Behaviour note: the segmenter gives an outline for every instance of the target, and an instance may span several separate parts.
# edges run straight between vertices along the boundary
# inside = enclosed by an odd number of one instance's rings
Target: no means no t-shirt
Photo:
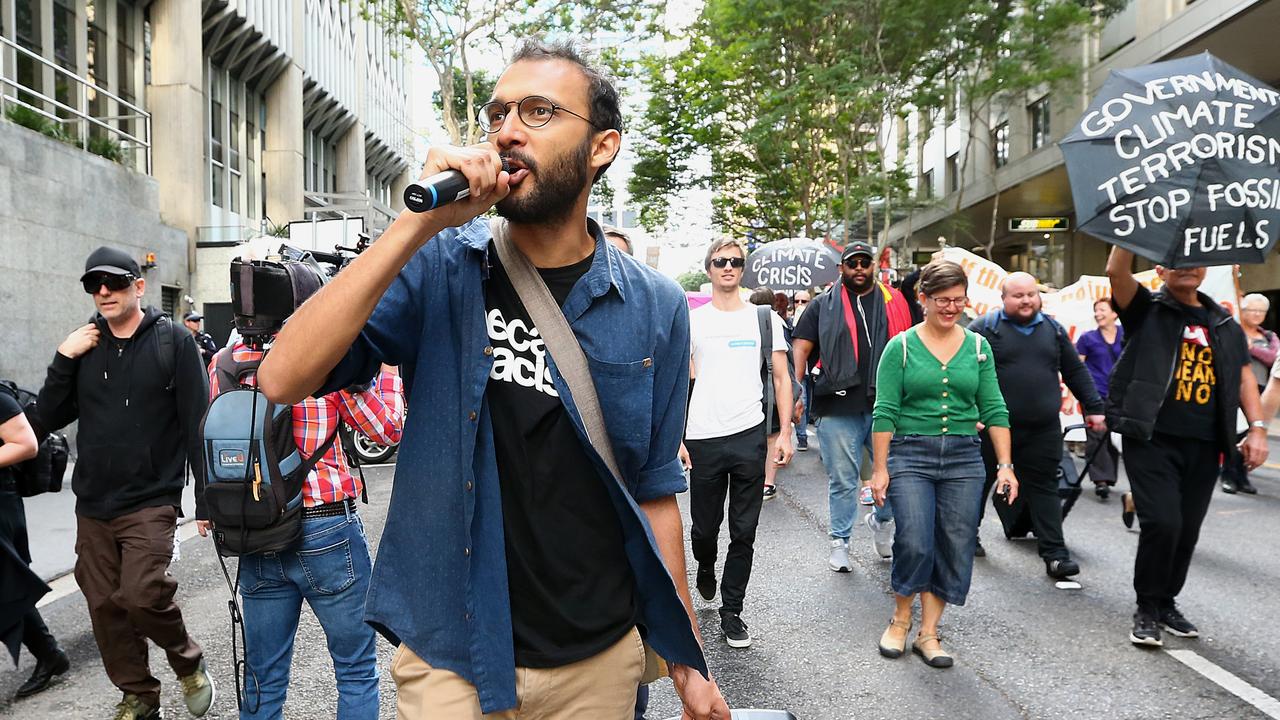
[[[708,303],[690,312],[691,353],[696,379],[689,408],[685,439],[696,440],[724,437],[747,430],[763,423],[765,419],[762,407],[763,391],[760,334],[756,305],[746,304],[740,310],[723,312]],[[776,313],[770,312],[772,331],[772,350],[786,352],[782,320]]]

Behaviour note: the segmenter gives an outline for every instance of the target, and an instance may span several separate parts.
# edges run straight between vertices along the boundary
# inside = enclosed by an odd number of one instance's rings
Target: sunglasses
[[[105,285],[110,292],[115,292],[123,290],[131,285],[136,280],[132,274],[120,275],[115,275],[106,273],[102,273],[85,278],[82,282],[84,291],[89,294],[97,294],[101,286]]]
[[[857,268],[868,268],[872,267],[873,262],[871,258],[859,256],[854,256],[843,261],[844,265],[852,269]]]
[[[738,269],[745,267],[745,259],[740,257],[720,257],[711,259],[711,265],[716,268],[722,269],[728,266]]]
[[[804,305],[809,303],[811,301],[807,300],[796,300],[794,301],[796,305]]]

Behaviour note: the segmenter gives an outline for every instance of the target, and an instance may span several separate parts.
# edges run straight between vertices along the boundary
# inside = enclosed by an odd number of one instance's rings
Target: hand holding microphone
[[[457,227],[482,214],[508,194],[511,173],[493,145],[487,142],[467,147],[434,147],[430,149],[420,180],[407,186],[404,195],[406,207],[414,212],[421,213],[429,211],[447,227]]]

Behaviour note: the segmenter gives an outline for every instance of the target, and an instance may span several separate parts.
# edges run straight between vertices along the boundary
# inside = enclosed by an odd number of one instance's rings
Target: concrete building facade
[[[1008,269],[1029,271],[1045,282],[1061,286],[1082,274],[1103,274],[1109,246],[1076,230],[1073,203],[1062,155],[1056,144],[1079,118],[1112,70],[1209,52],[1274,87],[1280,80],[1280,48],[1272,39],[1280,23],[1280,0],[1134,0],[1122,11],[1097,27],[1074,50],[1081,57],[1082,76],[1067,89],[1042,89],[998,104],[971,129],[963,112],[925,115],[916,111],[890,125],[887,144],[889,162],[908,170],[926,207],[893,224],[881,235],[887,243],[903,251],[906,265],[913,253],[938,249],[940,235],[952,245],[968,249],[987,245],[994,219],[996,231],[993,259]],[[1243,267],[1242,287],[1247,291],[1280,290],[1280,263],[1275,256],[1265,265]],[[1010,230],[1011,218],[1065,218],[1065,229],[1048,227],[1028,233]]]
[[[404,186],[413,176],[404,41],[360,17],[358,4],[339,0],[0,0],[0,113],[12,122],[0,122],[0,278],[10,289],[0,321],[5,337],[29,337],[30,351],[16,351],[10,342],[0,353],[0,375],[36,385],[58,342],[93,309],[76,282],[85,256],[97,245],[112,244],[135,252],[140,262],[154,252],[155,266],[146,270],[149,302],[177,315],[193,308],[206,314],[206,330],[223,339],[230,327],[228,264],[237,244],[303,219],[357,216],[374,236],[393,219]]]

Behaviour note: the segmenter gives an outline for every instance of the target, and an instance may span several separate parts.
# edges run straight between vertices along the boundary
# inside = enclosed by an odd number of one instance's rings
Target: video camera
[[[281,330],[286,320],[312,295],[369,246],[369,236],[362,234],[355,248],[336,246],[334,252],[301,249],[285,244],[264,260],[234,259],[230,266],[232,309],[236,330],[249,341],[273,336]]]

